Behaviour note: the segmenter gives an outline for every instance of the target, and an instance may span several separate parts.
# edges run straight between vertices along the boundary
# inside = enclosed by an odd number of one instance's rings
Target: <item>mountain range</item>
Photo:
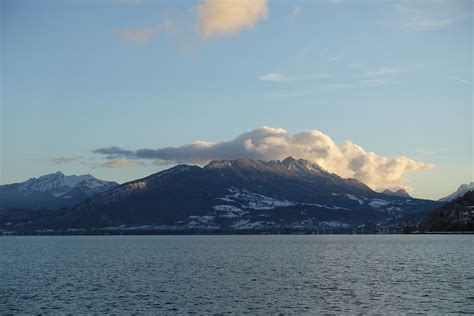
[[[306,160],[297,160],[289,157],[281,161],[264,161],[245,159],[213,161],[204,167],[188,165],[179,165],[144,178],[112,187],[69,208],[53,213],[43,212],[44,216],[28,221],[5,221],[9,218],[0,218],[0,228],[14,230],[75,230],[79,229],[140,230],[194,231],[199,230],[266,231],[285,230],[308,231],[366,231],[375,227],[379,229],[398,229],[402,225],[419,220],[442,203],[433,201],[376,192],[356,179],[345,179],[324,169],[317,164]]]
[[[76,175],[67,176],[60,172],[46,175],[36,178],[32,178],[24,182],[5,185],[0,185],[0,209],[13,208],[42,209],[59,209],[65,207],[70,207],[79,203],[86,199],[118,186],[117,183],[98,179],[89,174],[76,176]]]

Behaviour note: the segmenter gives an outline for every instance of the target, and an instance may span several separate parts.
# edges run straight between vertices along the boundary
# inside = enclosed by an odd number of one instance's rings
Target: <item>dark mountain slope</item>
[[[142,226],[171,229],[248,229],[297,228],[317,230],[338,229],[351,229],[368,225],[397,225],[405,216],[426,212],[438,206],[437,202],[390,196],[375,192],[362,183],[354,179],[344,179],[325,170],[316,164],[303,160],[296,160],[290,157],[282,161],[273,161],[267,162],[244,159],[228,161],[213,161],[203,168],[195,166],[180,165],[139,180],[133,181],[97,195],[65,211],[59,216],[35,222],[27,227],[55,229],[75,228],[132,227]]]
[[[474,191],[469,191],[463,196],[458,198],[446,204],[428,216],[422,225],[422,229],[426,231],[474,231]]]

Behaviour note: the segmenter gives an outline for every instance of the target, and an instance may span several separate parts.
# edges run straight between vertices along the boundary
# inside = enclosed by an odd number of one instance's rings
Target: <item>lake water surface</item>
[[[474,313],[474,235],[320,235],[316,236],[81,236],[37,237],[0,237],[0,313],[161,313],[240,313],[263,314],[280,312],[287,313],[320,313],[329,312],[372,313],[405,312]]]

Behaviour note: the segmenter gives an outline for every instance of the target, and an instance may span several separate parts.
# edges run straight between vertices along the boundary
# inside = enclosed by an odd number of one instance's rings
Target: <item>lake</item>
[[[248,313],[252,314],[283,313],[321,313],[330,312],[375,313],[404,312],[474,313],[474,235],[275,235],[271,236],[47,236],[30,237],[10,236],[0,237],[0,314],[11,313],[180,313]]]

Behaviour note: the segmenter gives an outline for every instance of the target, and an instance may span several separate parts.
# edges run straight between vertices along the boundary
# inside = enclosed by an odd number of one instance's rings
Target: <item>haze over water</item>
[[[474,236],[470,235],[360,235],[354,236],[331,235],[327,236],[112,236],[0,237],[0,280],[0,313],[124,313],[141,312],[214,313],[229,312],[268,313],[275,312],[298,313],[348,312],[355,313],[418,312],[459,313],[474,313],[474,276],[472,247]]]

